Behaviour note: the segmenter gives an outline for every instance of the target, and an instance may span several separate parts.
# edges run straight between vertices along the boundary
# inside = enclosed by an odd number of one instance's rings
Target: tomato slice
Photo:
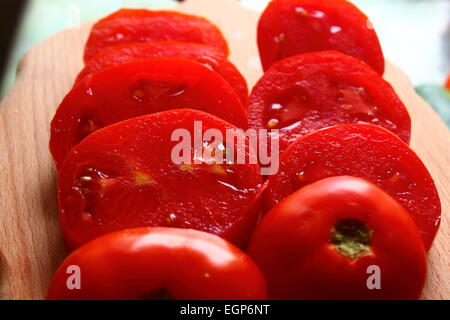
[[[384,80],[366,64],[349,56],[334,51],[314,52],[287,58],[273,65],[256,84],[251,93],[249,104],[249,126],[258,129],[280,129],[280,148],[284,149],[301,136],[324,127],[345,123],[368,123],[382,126],[396,134],[408,144],[410,139],[411,122],[408,112],[390,84]]]
[[[98,21],[93,27],[85,47],[84,60],[86,62],[104,50],[117,45],[134,42],[149,42],[174,40],[172,41],[191,42],[205,44],[216,48],[222,52],[227,56],[229,52],[227,43],[220,31],[216,26],[204,18],[197,16],[168,11],[153,11],[142,9],[122,9]]]
[[[426,276],[426,254],[420,234],[414,222],[402,206],[386,193],[374,185],[360,178],[342,176],[329,178],[314,182],[291,194],[268,213],[257,228],[251,239],[248,252],[263,272],[268,284],[269,298],[276,299],[418,299],[424,285]]]
[[[193,230],[184,230],[172,228],[155,228],[147,227],[120,231],[103,236],[92,241],[70,254],[60,266],[53,278],[47,298],[54,300],[86,300],[103,299],[107,300],[126,299],[146,300],[161,299],[203,299],[207,300],[226,299],[266,299],[265,281],[259,269],[246,254],[228,242],[213,235]],[[80,289],[69,289],[67,284],[77,285],[75,272],[79,272]],[[76,270],[71,271],[73,266],[77,266]],[[68,279],[72,275],[73,280]]]
[[[199,164],[176,164],[172,159],[172,154],[179,142],[170,140],[176,129],[184,129],[194,138],[195,121],[202,121],[202,133],[209,129],[218,130],[226,140],[226,130],[237,128],[218,118],[196,110],[183,109],[163,112],[127,120],[104,128],[92,134],[72,149],[64,162],[59,174],[58,187],[59,215],[64,236],[69,247],[74,248],[100,235],[122,229],[146,226],[162,226],[197,229],[221,236],[239,245],[246,243],[259,215],[259,201],[263,187],[259,166],[255,164],[238,164],[227,161],[219,163],[209,163],[210,158],[206,152],[195,151]],[[229,148],[236,146],[226,141],[211,141],[205,138],[200,146],[212,153],[215,142],[225,158],[227,154],[238,155]],[[190,160],[194,158],[194,147],[190,146],[185,153]],[[248,140],[241,131],[236,136],[246,138],[247,143],[244,156],[249,157]],[[239,139],[234,140],[235,145]]]
[[[280,168],[277,174],[270,177],[265,200],[267,207],[271,208],[296,190],[317,180],[332,176],[349,175],[363,178],[375,184],[389,194],[404,206],[418,226],[424,241],[426,249],[430,248],[440,223],[441,208],[438,194],[432,178],[424,165],[415,153],[399,139],[388,131],[380,127],[366,124],[346,124],[322,129],[301,138],[291,145],[280,158]]]
[[[246,112],[236,94],[224,79],[215,72],[200,64],[186,59],[176,58],[160,58],[135,61],[105,69],[85,79],[72,89],[64,99],[56,112],[51,124],[51,132],[50,149],[58,169],[71,148],[91,133],[107,125],[130,118],[160,111],[183,108],[199,109],[218,116],[231,123],[243,128],[247,127],[247,119]]]
[[[446,84],[445,82],[445,86],[449,91],[450,89],[450,72],[447,77]]]
[[[248,98],[248,88],[245,80],[234,65],[230,62],[222,52],[210,46],[193,43],[189,43],[170,41],[160,41],[162,42],[139,43],[131,43],[118,46],[103,51],[93,58],[89,60],[84,68],[77,77],[76,83],[78,83],[84,78],[105,68],[132,61],[153,58],[185,58],[193,60],[202,64],[215,71],[223,77],[230,85],[240,98],[243,105],[246,106]]]
[[[368,18],[354,5],[350,1],[334,0],[272,0],[261,16],[258,25],[258,44],[261,61],[265,71],[275,62],[290,56],[302,53],[329,50],[335,50],[352,56],[365,62],[380,74],[384,74],[384,58],[378,38]]]

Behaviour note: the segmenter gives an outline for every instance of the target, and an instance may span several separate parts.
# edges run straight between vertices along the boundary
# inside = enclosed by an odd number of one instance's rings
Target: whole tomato
[[[48,299],[262,299],[266,298],[265,281],[259,269],[245,253],[225,240],[211,234],[187,229],[163,228],[146,227],[115,232],[96,239],[76,250],[66,258],[55,274],[48,292]],[[69,278],[77,275],[70,270],[78,271],[79,280]]]
[[[118,45],[137,42],[174,41],[199,43],[214,47],[221,51],[228,57],[229,52],[228,45],[221,32],[214,24],[204,18],[196,16],[170,11],[156,11],[141,9],[121,9],[98,21],[92,28],[88,39],[86,43],[84,54],[84,62],[87,62],[100,53],[105,50]]]
[[[335,0],[272,0],[259,18],[257,33],[257,40],[261,61],[265,71],[275,62],[300,53],[334,50],[350,55],[365,62],[380,74],[384,73],[385,62],[381,46],[376,33],[367,16],[349,1]]]
[[[424,284],[426,273],[426,254],[420,234],[413,220],[401,205],[386,193],[374,185],[362,179],[348,176],[341,176],[320,180],[304,187],[288,197],[269,212],[256,230],[251,240],[248,252],[266,276],[269,297],[276,299],[418,299]]]
[[[315,181],[332,176],[353,176],[362,178],[373,183],[389,194],[407,210],[415,222],[422,235],[426,250],[430,248],[440,225],[441,215],[441,206],[439,196],[433,179],[424,164],[414,151],[396,136],[379,126],[361,123],[353,123],[334,126],[321,129],[306,135],[292,143],[288,149],[284,151],[280,159],[278,173],[269,177],[269,182],[264,197],[265,205],[270,209],[293,192]]]

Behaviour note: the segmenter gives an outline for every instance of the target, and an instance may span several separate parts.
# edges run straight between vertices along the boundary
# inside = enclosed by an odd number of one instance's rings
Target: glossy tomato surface
[[[310,184],[288,196],[266,215],[252,237],[248,251],[251,256],[264,273],[268,284],[269,297],[277,299],[418,299],[424,285],[426,274],[426,254],[420,234],[413,220],[401,205],[378,187],[362,179],[348,176],[341,176],[324,179]]]
[[[50,149],[58,169],[71,148],[91,133],[103,127],[129,118],[166,110],[184,108],[199,109],[215,115],[239,127],[245,128],[247,124],[246,112],[238,97],[230,86],[219,74],[196,62],[180,58],[159,58],[135,61],[108,68],[86,78],[73,88],[66,96],[58,108],[51,124],[51,132]]]
[[[201,44],[170,41],[163,41],[159,42],[137,43],[131,43],[117,46],[106,50],[89,60],[84,68],[77,77],[76,83],[80,82],[85,77],[106,68],[127,62],[151,58],[186,58],[200,63],[215,71],[223,77],[230,85],[240,98],[243,105],[247,106],[248,94],[248,88],[245,80],[233,64],[227,60],[226,56],[220,51],[213,47]]]
[[[350,1],[334,0],[272,0],[261,16],[258,25],[258,45],[261,60],[264,70],[268,69],[273,63],[284,58],[302,53],[329,50],[335,50],[352,56],[365,62],[381,75],[384,71],[384,58],[378,38],[368,18],[355,6]]]
[[[446,84],[445,82],[445,86],[449,91],[450,89],[450,72],[447,77]]]
[[[248,141],[242,132],[236,132],[237,139],[227,144],[225,131],[238,129],[215,116],[195,110],[184,109],[163,112],[124,121],[98,130],[72,149],[59,172],[58,189],[59,215],[62,229],[68,248],[75,248],[92,239],[106,233],[122,229],[146,226],[161,226],[196,229],[221,236],[238,245],[245,245],[259,216],[260,197],[263,189],[259,166],[255,164],[237,164],[234,159],[226,160],[230,154],[248,157],[249,153]],[[213,136],[195,139],[196,135],[204,133],[214,128],[224,139],[218,140]],[[245,148],[237,149],[237,140],[247,141]],[[223,162],[212,161],[220,151],[223,155]],[[187,160],[175,159],[179,156]]]
[[[226,241],[216,236],[193,230],[184,230],[172,228],[153,228],[149,227],[125,230],[109,234],[92,241],[70,254],[64,261],[55,274],[48,292],[48,299],[138,299],[142,300],[155,299],[264,299],[266,295],[265,281],[260,271],[245,253]],[[68,290],[67,283],[69,266],[79,266],[80,289]]]
[[[95,24],[92,29],[85,48],[84,59],[86,62],[104,50],[117,45],[134,42],[174,41],[189,42],[204,44],[214,47],[228,55],[228,46],[223,36],[218,28],[206,19],[201,17],[168,11],[153,11],[141,9],[122,9],[102,19]]]
[[[350,124],[325,128],[300,138],[285,151],[280,160],[280,168],[277,174],[270,177],[265,199],[267,207],[271,208],[295,191],[315,181],[332,176],[350,175],[363,178],[373,183],[382,189],[404,206],[416,223],[421,233],[427,250],[431,245],[440,224],[441,208],[439,197],[433,180],[423,163],[418,157],[405,143],[389,132],[381,127],[365,124]]]
[[[260,129],[280,129],[280,147],[282,151],[300,137],[324,127],[345,123],[367,123],[381,126],[393,132],[408,144],[410,140],[411,121],[407,110],[391,85],[387,82],[366,64],[352,57],[333,51],[326,51],[303,54],[287,58],[274,64],[262,77],[253,88],[249,103],[249,127]]]

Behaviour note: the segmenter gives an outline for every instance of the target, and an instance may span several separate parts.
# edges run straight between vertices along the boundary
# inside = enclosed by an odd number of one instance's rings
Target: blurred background
[[[443,114],[444,119],[450,123],[450,95],[442,88],[450,69],[450,0],[351,0],[370,17],[380,39],[386,58],[393,62],[408,74],[418,92]],[[4,96],[10,86],[14,81],[16,66],[22,55],[36,43],[57,32],[66,28],[75,28],[82,22],[99,18],[122,7],[158,9],[169,9],[177,5],[177,0],[30,0],[26,1],[14,0],[0,0],[0,7],[0,97]],[[240,0],[242,5],[259,11],[264,9],[269,0]]]

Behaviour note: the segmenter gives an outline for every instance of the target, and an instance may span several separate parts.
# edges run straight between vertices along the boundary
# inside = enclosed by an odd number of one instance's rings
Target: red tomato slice
[[[269,297],[273,299],[418,299],[426,279],[426,255],[420,234],[414,222],[402,206],[378,187],[359,178],[342,176],[324,179],[310,184],[290,195],[266,215],[252,237],[248,252],[263,272],[268,283]]]
[[[315,181],[332,176],[348,175],[364,178],[380,187],[403,205],[416,223],[422,235],[427,251],[430,247],[440,224],[441,207],[438,194],[432,178],[424,165],[415,153],[399,139],[388,131],[380,127],[366,124],[348,124],[326,128],[307,135],[293,143],[285,152],[280,159],[280,168],[278,173],[270,178],[265,200],[269,208],[274,206],[296,190]]]
[[[272,0],[261,16],[258,25],[258,46],[263,67],[266,71],[273,63],[284,58],[302,53],[329,50],[335,50],[352,56],[365,62],[380,74],[384,74],[384,58],[378,38],[369,20],[358,8],[348,1],[336,0]]]
[[[133,43],[122,45],[105,50],[87,62],[86,66],[80,73],[77,78],[76,83],[78,83],[87,76],[106,68],[127,62],[151,58],[185,58],[193,60],[204,65],[220,74],[230,85],[240,98],[243,105],[246,106],[248,98],[248,88],[245,80],[234,65],[228,61],[226,57],[223,53],[212,47],[206,45],[169,41],[161,41],[163,42],[139,43]]]
[[[191,42],[209,45],[216,48],[228,56],[228,46],[223,36],[218,28],[206,19],[201,17],[168,11],[152,11],[141,9],[122,9],[102,19],[93,26],[85,48],[84,61],[88,61],[105,49],[122,44],[136,42],[172,41]]]
[[[47,297],[52,300],[137,299],[141,300],[158,299],[205,299],[209,300],[224,299],[266,299],[265,281],[258,268],[245,253],[226,241],[213,235],[193,230],[184,230],[172,228],[138,228],[116,232],[97,238],[70,254],[61,265],[53,278]],[[80,289],[68,289],[67,282],[77,286],[76,273],[79,270],[79,279]],[[70,266],[77,266],[78,270],[68,272]],[[74,280],[68,279],[72,275]]]
[[[283,150],[300,137],[324,127],[345,123],[367,123],[379,125],[395,133],[408,144],[410,137],[411,122],[408,112],[390,84],[384,80],[366,64],[349,56],[333,51],[325,51],[294,56],[278,62],[271,67],[256,84],[251,93],[249,104],[249,126],[258,129],[280,129],[280,149]]]
[[[160,111],[182,108],[199,109],[218,116],[227,121],[243,128],[247,125],[246,113],[239,99],[227,82],[215,72],[200,64],[186,59],[176,58],[160,58],[136,61],[115,66],[99,72],[85,79],[71,90],[61,103],[51,123],[51,132],[50,149],[58,169],[71,148],[87,136],[96,130],[113,123],[134,117]]]
[[[450,89],[450,72],[449,74],[446,81],[445,86],[449,91]]]
[[[259,214],[259,200],[263,188],[258,164],[206,164],[207,158],[200,164],[175,164],[171,157],[173,149],[180,142],[171,140],[172,135],[176,129],[184,128],[194,137],[194,121],[202,121],[203,132],[210,128],[218,130],[226,138],[226,130],[237,128],[218,118],[196,110],[183,109],[163,112],[127,120],[104,128],[92,134],[72,149],[64,162],[59,175],[58,195],[60,219],[64,236],[69,247],[74,248],[100,235],[122,229],[146,226],[162,226],[197,229],[221,236],[239,245],[244,244],[252,232]],[[186,150],[187,157],[193,158],[193,147]],[[203,147],[211,150],[211,142],[204,140]],[[224,155],[230,149],[225,143]],[[244,155],[249,156],[248,145]],[[201,159],[200,153],[197,158]]]

